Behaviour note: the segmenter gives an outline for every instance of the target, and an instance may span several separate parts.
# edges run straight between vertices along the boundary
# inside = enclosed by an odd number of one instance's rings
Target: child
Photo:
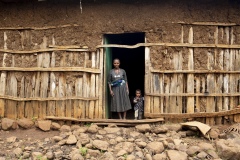
[[[144,107],[143,109],[144,105],[144,97],[141,96],[141,90],[137,89],[135,93],[136,95],[136,96],[133,101],[134,105],[135,103],[134,107],[135,115],[134,113],[135,119],[142,119],[143,117],[143,113]]]

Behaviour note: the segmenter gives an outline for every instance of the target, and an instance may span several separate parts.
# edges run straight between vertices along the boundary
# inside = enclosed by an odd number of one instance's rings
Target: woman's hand
[[[114,96],[114,94],[112,90],[110,92],[111,96]]]
[[[126,90],[128,95],[129,95],[129,90],[128,89]]]

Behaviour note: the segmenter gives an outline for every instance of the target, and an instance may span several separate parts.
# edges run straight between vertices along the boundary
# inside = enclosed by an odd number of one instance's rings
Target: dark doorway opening
[[[129,95],[131,104],[135,95],[135,91],[136,89],[140,89],[142,91],[142,95],[144,95],[144,86],[145,64],[145,47],[140,47],[132,49],[121,48],[117,48],[113,47],[111,48],[107,48],[105,49],[106,57],[106,61],[105,65],[106,69],[106,75],[108,74],[109,70],[113,68],[112,61],[112,60],[116,58],[120,59],[120,68],[124,69],[126,71],[128,80],[129,90]],[[145,43],[145,33],[126,33],[122,34],[106,34],[104,44],[108,44],[134,45],[140,43]],[[118,118],[117,113],[111,112],[110,109],[111,98],[109,94],[109,90],[107,87],[106,104],[106,111],[108,111],[107,115],[105,115],[109,118]],[[133,104],[132,105],[132,109],[127,113],[127,119],[133,119],[134,115]]]

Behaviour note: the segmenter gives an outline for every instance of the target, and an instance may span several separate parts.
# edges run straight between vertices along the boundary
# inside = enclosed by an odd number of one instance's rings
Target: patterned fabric
[[[111,84],[113,93],[114,93],[114,96],[111,97],[111,111],[114,112],[124,112],[131,109],[132,108],[131,105],[129,98],[128,93],[126,88],[127,78],[125,70],[121,69],[120,68],[119,73],[115,73],[114,69],[111,69],[108,76],[108,83]],[[120,83],[119,84],[121,85],[114,85],[114,88],[112,85],[113,82],[121,82],[117,80],[124,80]],[[124,82],[126,83],[123,83]]]
[[[142,112],[144,111],[144,97],[140,97],[138,100],[136,96],[133,101],[135,103],[134,108],[135,111],[138,110]]]

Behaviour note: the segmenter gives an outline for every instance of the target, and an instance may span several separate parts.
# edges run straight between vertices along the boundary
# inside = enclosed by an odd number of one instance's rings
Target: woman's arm
[[[114,96],[114,94],[112,90],[111,83],[111,69],[108,75],[108,80],[109,90],[111,95]]]
[[[112,90],[111,84],[109,82],[109,87],[110,93],[113,97],[114,95],[114,94]]]

